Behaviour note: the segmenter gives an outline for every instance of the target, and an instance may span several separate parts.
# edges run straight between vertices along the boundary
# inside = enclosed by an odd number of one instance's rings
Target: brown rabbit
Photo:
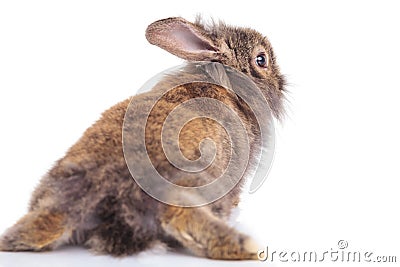
[[[43,178],[33,194],[28,213],[3,234],[0,240],[0,251],[36,251],[51,250],[61,245],[70,244],[82,245],[97,253],[106,253],[116,256],[130,255],[148,249],[159,242],[171,248],[186,248],[196,255],[216,259],[257,259],[258,248],[251,238],[228,226],[226,221],[232,209],[237,205],[244,181],[243,177],[228,194],[209,204],[198,207],[187,207],[165,204],[148,195],[132,177],[124,157],[122,137],[124,123],[130,116],[127,112],[131,99],[142,104],[158,88],[165,88],[175,78],[172,74],[160,81],[151,92],[138,95],[117,104],[103,113],[101,118],[87,130],[78,142],[70,148],[67,152]],[[269,41],[259,33],[249,28],[230,27],[221,22],[206,25],[197,20],[194,24],[181,18],[169,18],[157,21],[148,26],[146,33],[148,41],[187,61],[202,61],[217,62],[233,68],[248,76],[264,95],[274,116],[279,119],[284,111],[282,105],[285,81],[279,70]],[[232,108],[243,121],[249,137],[251,157],[255,158],[259,150],[260,131],[256,118],[247,104],[231,92],[216,84],[195,83],[178,86],[164,95],[153,108],[147,120],[145,136],[147,153],[158,172],[167,179],[181,186],[197,186],[206,184],[216,178],[229,162],[227,154],[231,153],[228,136],[224,129],[209,118],[199,118],[188,123],[182,128],[179,137],[181,153],[189,160],[197,160],[200,156],[199,144],[206,138],[212,138],[215,143],[217,167],[211,167],[194,179],[189,179],[167,160],[161,145],[161,130],[168,114],[179,104],[190,99],[201,97],[213,98]],[[170,199],[177,198],[191,200],[203,197],[199,195],[177,195],[172,191]],[[140,158],[132,164],[140,167]],[[135,152],[134,146],[130,152]]]

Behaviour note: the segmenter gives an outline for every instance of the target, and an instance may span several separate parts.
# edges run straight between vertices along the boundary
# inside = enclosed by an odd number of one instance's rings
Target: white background
[[[399,64],[400,60],[399,9],[395,1],[247,1],[239,3],[232,1],[147,1],[0,1],[0,214],[0,233],[13,224],[26,210],[30,194],[41,177],[99,116],[103,110],[133,94],[148,79],[167,68],[180,64],[181,60],[147,43],[144,34],[147,25],[155,20],[171,16],[182,16],[192,21],[196,13],[222,19],[231,24],[254,28],[268,36],[274,48],[282,71],[288,78],[288,115],[283,123],[277,125],[277,147],[274,164],[267,180],[260,190],[246,198],[239,217],[241,224],[258,239],[262,246],[269,246],[269,250],[310,251],[322,252],[336,250],[339,239],[348,240],[350,251],[371,251],[378,255],[396,255],[399,262],[399,204],[400,99]],[[82,249],[65,249],[60,251],[43,254],[18,254],[0,253],[0,266],[24,265],[51,266],[98,265],[156,265],[160,260],[165,265],[181,266],[214,264],[220,266],[222,262],[208,261],[176,254],[131,257],[117,261],[107,257],[92,256]],[[290,263],[278,263],[274,265],[285,266]]]

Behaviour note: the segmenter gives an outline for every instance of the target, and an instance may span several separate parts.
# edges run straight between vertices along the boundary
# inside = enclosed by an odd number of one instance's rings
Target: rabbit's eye
[[[266,68],[268,64],[267,60],[267,56],[263,53],[261,54],[259,54],[256,58],[256,63],[259,67]]]

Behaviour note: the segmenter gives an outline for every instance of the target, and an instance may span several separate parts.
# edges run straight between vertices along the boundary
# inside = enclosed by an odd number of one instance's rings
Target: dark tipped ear
[[[218,49],[204,31],[199,27],[181,18],[169,18],[157,21],[149,25],[146,31],[146,39],[152,44],[156,45],[177,56],[186,60],[205,61],[217,60],[218,54]]]

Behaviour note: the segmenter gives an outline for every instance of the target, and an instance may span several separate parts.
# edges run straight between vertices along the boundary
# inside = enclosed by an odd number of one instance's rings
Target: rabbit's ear
[[[146,31],[146,37],[149,42],[177,56],[186,60],[210,61],[218,59],[218,49],[204,31],[199,27],[181,18],[170,18],[166,19],[160,20],[149,25]]]

